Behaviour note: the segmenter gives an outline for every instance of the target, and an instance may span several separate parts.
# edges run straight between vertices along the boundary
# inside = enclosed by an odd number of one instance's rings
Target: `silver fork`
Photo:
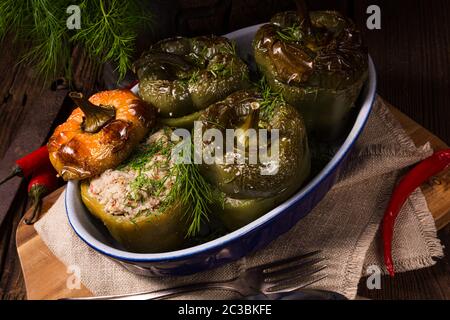
[[[142,300],[161,299],[175,296],[187,293],[209,289],[229,290],[237,293],[244,297],[257,294],[269,294],[290,292],[304,288],[325,278],[326,273],[312,278],[310,277],[325,269],[327,265],[320,263],[326,260],[322,257],[317,256],[321,251],[315,251],[309,253],[241,270],[237,276],[229,280],[189,284],[150,292],[145,292],[120,295],[89,297],[75,298],[70,298],[77,300]]]

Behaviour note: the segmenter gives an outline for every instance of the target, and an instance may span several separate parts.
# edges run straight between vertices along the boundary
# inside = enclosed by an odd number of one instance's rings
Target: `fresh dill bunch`
[[[285,103],[284,97],[281,92],[272,90],[267,82],[266,78],[263,76],[260,80],[257,85],[261,93],[262,97],[262,102],[260,102],[260,112],[263,118],[271,118],[276,107],[277,106]]]
[[[81,11],[81,30],[69,30],[66,25],[67,17],[66,8],[74,3],[69,0],[1,0],[0,5],[0,39],[4,39],[7,34],[14,33],[16,42],[31,43],[30,49],[19,59],[18,63],[26,63],[34,68],[44,80],[54,77],[60,72],[65,71],[65,75],[70,79],[71,47],[81,45],[95,63],[101,63],[111,61],[116,65],[120,81],[124,77],[131,64],[131,60],[138,31],[145,26],[149,26],[151,18],[148,11],[140,6],[141,2],[137,0],[124,1],[116,0],[84,0],[79,4]]]
[[[16,30],[20,28],[28,29],[30,28],[30,24],[33,20],[32,12],[29,9],[29,1],[27,0],[22,1],[12,0],[2,0],[0,3],[0,39],[3,40],[6,35],[10,32]],[[16,39],[24,34],[20,33],[17,33],[14,35]]]
[[[84,0],[80,6],[82,12],[85,17],[85,26],[76,32],[70,41],[81,43],[90,55],[97,58],[102,63],[113,60],[116,64],[119,78],[123,78],[128,70],[131,66],[131,59],[135,42],[137,35],[136,31],[142,23],[148,24],[150,20],[150,16],[145,16],[136,1],[104,0],[95,1],[89,0]]]
[[[17,31],[16,36],[16,40],[28,41],[31,42],[31,49],[20,58],[19,63],[25,62],[30,65],[45,79],[57,74],[58,70],[63,70],[67,66],[67,62],[70,61],[69,36],[67,32],[65,10],[59,10],[60,6],[66,5],[67,1],[63,0],[52,1],[50,0],[35,0],[31,1],[16,1],[23,4],[15,9],[17,17],[10,21],[15,24],[8,29],[1,28],[2,32]],[[17,35],[21,29],[24,31],[21,35]],[[1,15],[3,9],[0,9]]]

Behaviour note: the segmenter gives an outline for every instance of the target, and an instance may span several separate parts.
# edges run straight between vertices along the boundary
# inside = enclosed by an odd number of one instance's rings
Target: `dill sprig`
[[[216,78],[219,76],[223,77],[227,77],[232,75],[233,73],[233,68],[230,66],[224,63],[214,63],[208,67],[208,71]]]
[[[167,197],[167,204],[172,204],[179,202],[182,207],[186,209],[185,213],[185,217],[189,224],[186,236],[191,238],[197,236],[200,231],[202,223],[209,220],[208,216],[214,204],[219,204],[223,201],[220,193],[216,191],[202,175],[197,165],[191,162],[185,163],[179,160],[185,157],[177,159],[171,159],[174,161],[173,174],[176,176],[175,181]],[[194,151],[194,146],[191,140],[188,150],[192,158]]]
[[[295,25],[288,27],[286,27],[277,32],[277,35],[283,40],[288,41],[292,41],[296,42],[302,40],[304,36],[302,31],[299,25],[295,24]]]
[[[236,42],[233,40],[229,40],[229,44],[228,42],[223,48],[221,48],[220,52],[224,54],[235,55],[237,54],[236,46]]]
[[[281,104],[284,104],[285,102],[284,98],[281,92],[272,90],[264,76],[258,83],[258,87],[260,91],[262,96],[262,100],[260,103],[260,112],[263,118],[271,118],[276,107]]]
[[[117,168],[122,169],[126,167],[134,170],[138,170],[144,167],[149,160],[152,156],[159,152],[162,154],[167,155],[170,153],[170,147],[167,146],[165,142],[159,140],[151,144],[145,144],[140,146],[129,158]]]
[[[194,83],[198,81],[199,79],[200,74],[199,70],[195,70],[191,75],[191,76],[188,81],[190,83]]]
[[[200,79],[200,71],[198,70],[194,70],[193,72],[189,74],[184,78],[177,80],[187,85],[194,84]]]
[[[208,215],[213,204],[219,201],[217,196],[212,187],[201,174],[197,165],[192,163],[180,163],[175,165],[174,169],[176,170],[176,179],[173,186],[168,195],[168,202],[173,203],[178,200],[183,207],[186,208],[185,215],[186,219],[190,223],[187,232],[186,236],[191,237],[196,236],[200,231],[201,226],[203,221],[209,221]]]

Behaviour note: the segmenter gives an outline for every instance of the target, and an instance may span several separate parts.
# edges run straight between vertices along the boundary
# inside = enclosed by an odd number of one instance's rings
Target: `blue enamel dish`
[[[68,219],[73,229],[82,240],[95,250],[121,263],[129,270],[136,273],[150,276],[173,275],[184,275],[215,268],[235,260],[264,247],[279,236],[286,232],[311,211],[332,187],[335,182],[338,173],[358,137],[364,128],[372,108],[376,92],[376,75],[373,63],[369,56],[369,77],[358,99],[356,119],[346,138],[328,164],[305,186],[288,200],[253,222],[235,231],[214,240],[189,248],[170,252],[146,254],[129,252],[123,249],[111,237],[105,227],[90,214],[82,203],[78,182],[69,180],[65,195],[65,202]],[[246,28],[240,29],[225,36],[237,42],[238,53],[244,60],[251,60],[251,45],[254,35],[261,25],[257,25]],[[133,90],[138,91],[136,86]]]

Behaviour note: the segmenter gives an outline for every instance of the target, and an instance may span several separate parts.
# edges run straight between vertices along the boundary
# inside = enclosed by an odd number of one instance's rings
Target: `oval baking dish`
[[[69,221],[76,234],[93,249],[118,261],[131,271],[140,274],[152,276],[189,274],[217,267],[238,259],[265,246],[292,227],[302,218],[308,214],[333,186],[341,166],[345,163],[347,156],[364,127],[370,114],[376,93],[376,75],[373,63],[369,56],[369,77],[362,90],[356,104],[356,114],[354,122],[347,135],[328,164],[300,190],[286,201],[256,220],[239,229],[214,240],[189,248],[170,252],[146,254],[129,252],[123,249],[113,240],[104,226],[88,213],[81,200],[79,184],[75,181],[69,181],[66,190],[65,199],[66,209]],[[236,41],[239,55],[248,62],[252,60],[252,53],[251,43],[256,32],[261,25],[255,25],[230,33],[224,36]]]

